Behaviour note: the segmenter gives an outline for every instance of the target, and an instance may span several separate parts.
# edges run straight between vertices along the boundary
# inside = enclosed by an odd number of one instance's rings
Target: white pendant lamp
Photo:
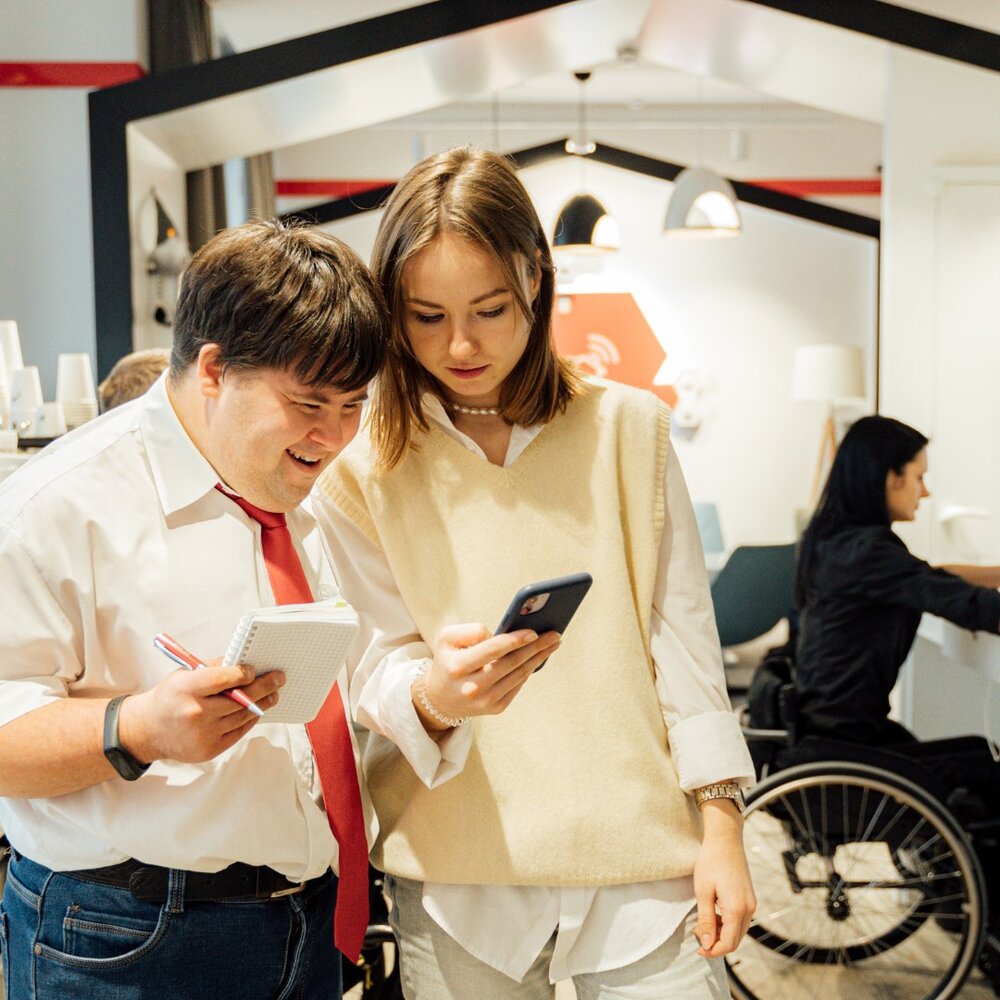
[[[673,192],[669,203],[664,226],[665,234],[672,237],[719,238],[738,236],[741,230],[741,223],[735,191],[729,181],[704,166],[684,169],[675,179]]]

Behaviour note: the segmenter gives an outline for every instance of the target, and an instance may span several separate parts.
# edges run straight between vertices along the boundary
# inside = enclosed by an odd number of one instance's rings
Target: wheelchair
[[[761,781],[746,797],[745,843],[758,903],[755,918],[742,944],[727,960],[732,995],[743,1000],[949,1000],[987,1000],[1000,995],[1000,942],[990,928],[999,926],[1000,906],[991,911],[982,865],[1000,865],[1000,818],[988,815],[982,804],[955,790],[937,786],[935,777],[901,755],[844,744],[795,738],[794,691],[790,661],[783,672],[766,658],[756,694],[752,689],[744,729]]]

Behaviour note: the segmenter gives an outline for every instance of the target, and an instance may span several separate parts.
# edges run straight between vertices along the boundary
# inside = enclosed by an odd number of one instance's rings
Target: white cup
[[[0,429],[6,428],[10,420],[10,397],[8,375],[2,345],[0,345]]]
[[[15,368],[10,371],[10,401],[12,415],[16,409],[21,414],[33,417],[35,411],[43,402],[38,366],[27,366],[20,368]]]
[[[16,453],[18,444],[18,435],[15,429],[0,429],[0,454]]]
[[[86,353],[59,353],[57,362],[56,399],[61,403],[87,401],[97,401],[96,390],[92,372],[90,355]]]
[[[45,402],[36,409],[32,430],[34,436],[40,438],[54,438],[66,433],[66,424],[61,403],[56,402]]]
[[[17,324],[14,320],[0,320],[0,348],[5,359],[5,363],[8,368],[23,368],[23,360]]]

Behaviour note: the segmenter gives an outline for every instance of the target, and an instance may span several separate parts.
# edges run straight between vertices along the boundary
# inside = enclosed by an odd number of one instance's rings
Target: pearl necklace
[[[452,407],[456,412],[464,414],[478,416],[482,415],[499,416],[501,412],[499,407],[469,407],[452,403]]]

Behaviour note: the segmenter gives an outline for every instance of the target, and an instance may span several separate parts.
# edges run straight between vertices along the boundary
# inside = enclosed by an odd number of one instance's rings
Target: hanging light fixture
[[[722,238],[738,236],[742,228],[735,191],[730,182],[706,167],[699,165],[681,171],[676,177],[664,224],[665,234],[672,237]],[[698,133],[698,162],[701,162],[701,129]],[[698,79],[698,102],[700,107],[702,80]]]
[[[596,197],[588,193],[582,193],[574,196],[565,203],[557,216],[553,237],[553,246],[557,249],[578,254],[612,252],[619,248],[619,236],[617,222]],[[585,86],[591,75],[589,71],[578,71],[573,74],[580,85],[578,131],[576,137],[567,139],[565,145],[566,153],[582,157],[592,154],[596,149],[596,144],[587,136]]]
[[[677,177],[666,215],[664,230],[667,235],[673,237],[708,237],[713,238],[738,236],[741,230],[741,223],[735,191],[729,181],[704,166],[684,169]]]

